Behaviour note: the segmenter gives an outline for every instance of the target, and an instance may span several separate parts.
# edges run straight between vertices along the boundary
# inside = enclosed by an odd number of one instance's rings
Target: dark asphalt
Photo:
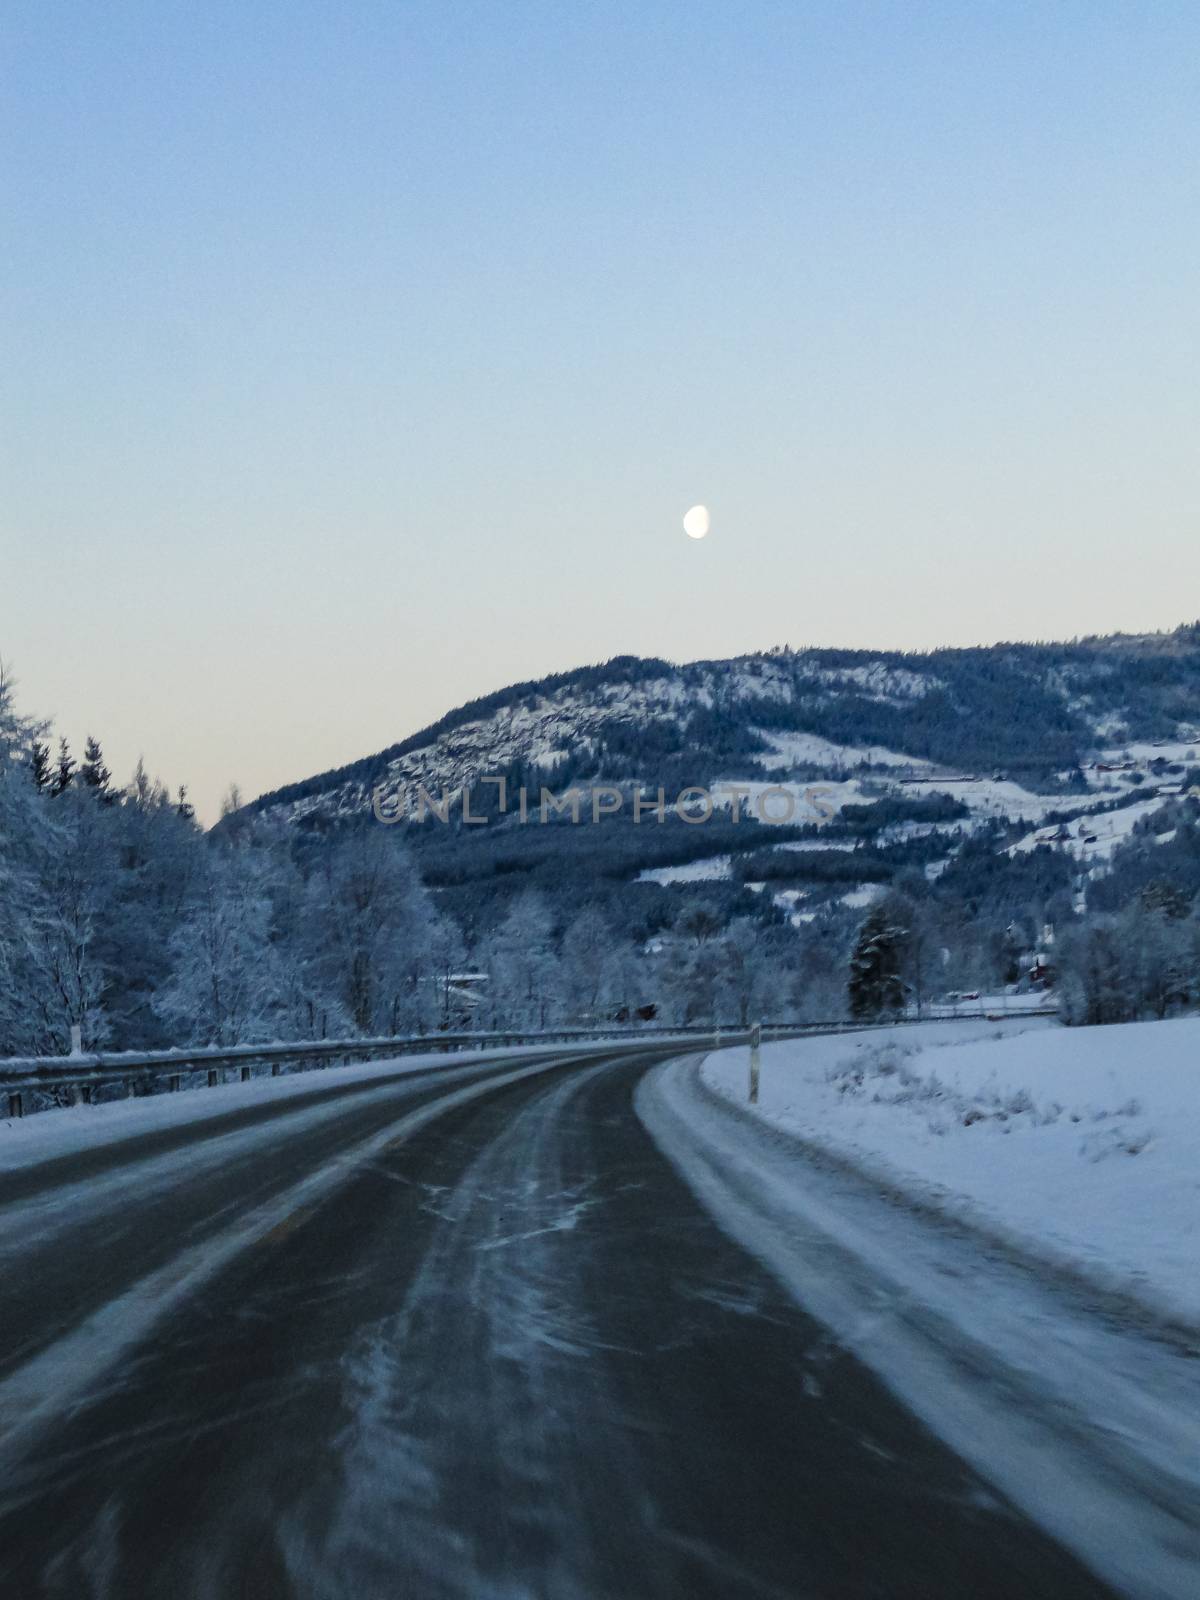
[[[181,1307],[81,1405],[60,1415],[0,1482],[0,1592],[6,1600],[227,1600],[292,1596],[315,1600],[590,1600],[886,1597],[890,1600],[1067,1600],[1110,1593],[940,1444],[713,1222],[637,1122],[631,1092],[651,1058],[560,1067],[458,1106],[354,1172],[339,1190],[247,1250]],[[191,1171],[156,1193],[149,1215],[82,1217],[3,1285],[4,1359],[10,1367],[211,1227],[446,1089],[430,1079],[387,1098],[357,1095],[320,1123],[257,1151]]]

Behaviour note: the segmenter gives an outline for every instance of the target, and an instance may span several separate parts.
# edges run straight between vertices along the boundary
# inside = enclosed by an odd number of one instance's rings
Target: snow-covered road
[[[58,1600],[226,1600],[229,1596],[597,1599],[886,1595],[891,1600],[1106,1596],[1114,1591],[1020,1510],[992,1467],[980,1472],[920,1421],[921,1394],[903,1390],[829,1292],[831,1255],[777,1260],[714,1196],[710,1213],[663,1122],[695,1074],[656,1050],[536,1055],[374,1079],[144,1134],[0,1175],[4,1347],[0,1352],[0,1593]],[[1178,1593],[1160,1562],[1144,1595]],[[675,1132],[695,1144],[696,1123],[684,1117]]]
[[[722,1076],[695,1062],[671,1062],[644,1080],[637,1107],[660,1146],[725,1230],[767,1266],[829,1330],[831,1362],[852,1354],[868,1364],[912,1410],[1024,1510],[1128,1594],[1185,1599],[1200,1592],[1200,1354],[1186,1334],[1146,1322],[1134,1307],[1077,1281],[1031,1269],[1030,1258],[873,1172],[862,1172],[838,1150],[833,1123],[826,1149],[723,1094]],[[839,1045],[844,1052],[852,1040],[815,1040],[777,1050]]]

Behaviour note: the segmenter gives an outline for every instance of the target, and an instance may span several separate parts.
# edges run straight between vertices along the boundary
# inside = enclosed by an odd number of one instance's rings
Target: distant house
[[[1035,837],[1035,843],[1040,844],[1066,843],[1070,838],[1070,832],[1065,823],[1041,831]]]
[[[1026,971],[1026,975],[1031,986],[1043,988],[1051,986],[1053,982],[1053,972],[1048,955],[1043,952],[1037,952],[1032,957],[1031,962]]]

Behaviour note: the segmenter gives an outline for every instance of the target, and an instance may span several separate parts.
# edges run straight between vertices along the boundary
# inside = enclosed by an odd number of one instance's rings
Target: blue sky
[[[231,778],[251,792],[357,757],[501,683],[628,651],[689,659],[786,642],[905,647],[1169,626],[1198,612],[1197,501],[1200,12],[1192,5],[1034,4],[240,4],[16,4],[6,8],[0,494],[0,653],[17,668],[26,707],[102,737],[122,778],[140,753],[171,782],[188,781],[208,816]],[[695,500],[710,504],[714,531],[702,545],[684,538],[679,518]]]

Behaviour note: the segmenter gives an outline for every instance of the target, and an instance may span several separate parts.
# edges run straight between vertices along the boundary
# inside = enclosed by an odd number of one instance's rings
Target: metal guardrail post
[[[749,1103],[757,1103],[759,1096],[760,1064],[760,1052],[762,1032],[762,1022],[757,1022],[751,1027],[749,1039]]]

